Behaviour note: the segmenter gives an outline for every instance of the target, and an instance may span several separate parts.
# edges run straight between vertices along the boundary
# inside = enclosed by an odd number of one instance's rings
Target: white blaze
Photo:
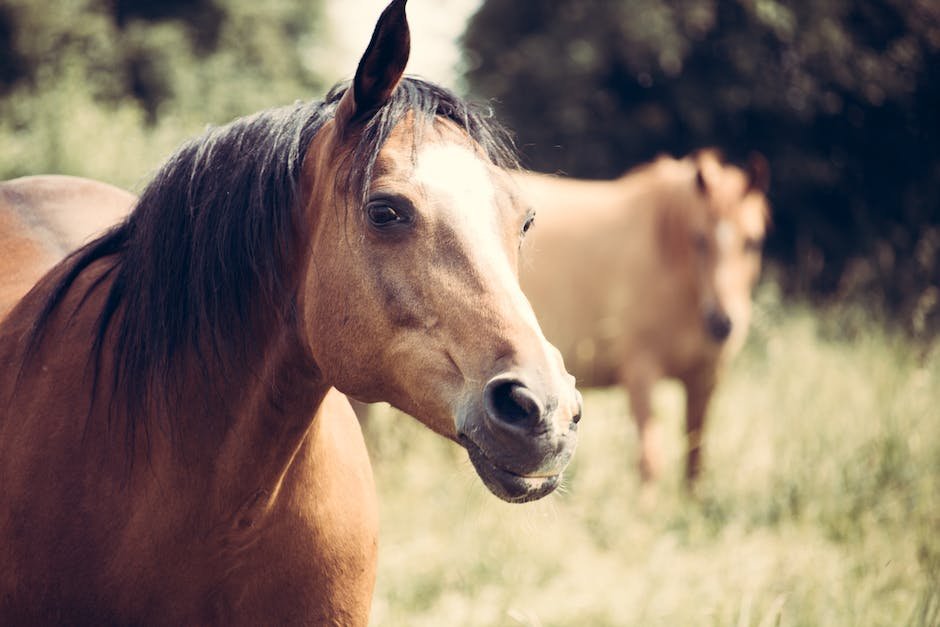
[[[715,231],[715,236],[718,247],[723,252],[729,252],[735,244],[736,238],[736,228],[728,219],[721,219],[718,224]]]
[[[431,143],[421,148],[417,160],[414,176],[415,180],[426,188],[431,198],[446,198],[448,206],[453,207],[459,214],[478,206],[473,217],[492,216],[492,207],[494,200],[494,188],[486,164],[472,151],[467,147],[451,143]],[[490,211],[482,210],[488,206]]]
[[[467,146],[454,143],[430,143],[421,147],[417,156],[414,178],[424,189],[427,198],[434,207],[439,219],[454,226],[454,232],[465,244],[473,261],[484,275],[490,277],[494,283],[509,291],[516,312],[541,333],[530,305],[521,290],[507,258],[501,231],[500,209],[496,205],[496,194],[488,163]]]

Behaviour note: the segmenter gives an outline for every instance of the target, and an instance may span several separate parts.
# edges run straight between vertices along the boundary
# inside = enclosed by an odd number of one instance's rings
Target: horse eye
[[[385,227],[402,222],[403,218],[395,209],[387,204],[380,203],[370,204],[367,208],[367,213],[370,223],[374,226],[380,228]]]
[[[534,223],[535,219],[535,214],[530,214],[525,221],[522,228],[522,235],[525,235],[531,228]]]

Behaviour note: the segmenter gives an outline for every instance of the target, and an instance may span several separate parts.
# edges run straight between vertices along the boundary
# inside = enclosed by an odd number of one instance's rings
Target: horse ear
[[[410,52],[410,32],[405,13],[406,0],[393,0],[386,8],[379,18],[369,44],[359,63],[353,82],[341,99],[336,112],[337,123],[342,128],[359,125],[369,120],[374,113],[387,103],[403,74]]]
[[[706,166],[706,161],[718,159],[717,150],[710,148],[704,148],[695,151],[690,156],[695,168],[695,186],[698,192],[707,195],[709,192],[708,185],[708,181],[705,170]]]
[[[748,156],[747,168],[747,172],[749,183],[749,189],[756,190],[766,194],[769,188],[770,180],[769,164],[767,159],[761,153],[753,152]]]

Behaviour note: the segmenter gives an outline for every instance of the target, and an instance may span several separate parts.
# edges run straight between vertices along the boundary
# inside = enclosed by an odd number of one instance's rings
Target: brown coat
[[[58,175],[44,175],[18,178],[0,183],[0,297],[0,319],[4,316],[41,277],[69,253],[124,218],[136,201],[135,195],[111,185],[83,178]]]

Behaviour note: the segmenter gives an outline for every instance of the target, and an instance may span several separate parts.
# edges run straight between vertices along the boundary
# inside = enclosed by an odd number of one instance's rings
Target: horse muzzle
[[[577,443],[577,432],[582,403],[580,395],[573,387],[561,391],[568,399],[561,403],[557,395],[549,393],[540,386],[529,383],[519,373],[504,373],[491,378],[484,387],[479,399],[469,404],[458,423],[458,441],[467,449],[470,460],[485,485],[498,497],[508,502],[519,503],[538,499],[550,493],[559,485],[563,472],[573,457]]]

